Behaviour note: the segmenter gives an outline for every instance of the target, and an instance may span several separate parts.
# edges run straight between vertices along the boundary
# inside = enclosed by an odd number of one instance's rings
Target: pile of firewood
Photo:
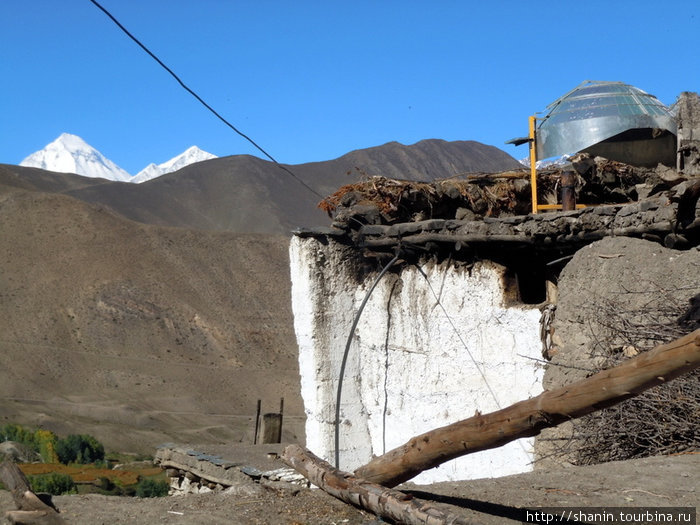
[[[672,382],[661,385],[613,407],[594,413],[574,422],[572,439],[569,445],[575,452],[574,462],[583,465],[686,452],[700,449],[700,436],[697,431],[698,419],[700,412],[700,368]],[[624,312],[612,304],[602,306],[598,322],[602,328],[598,336],[597,350],[603,357],[601,368],[611,368],[619,365],[630,357],[647,351],[652,347],[681,337],[700,326],[697,320],[684,321],[684,315],[689,318],[686,305],[678,305],[669,302]],[[700,293],[694,300],[700,304]],[[568,452],[565,448],[562,452],[568,456]]]
[[[510,172],[465,174],[431,182],[418,182],[373,176],[356,183],[343,186],[318,204],[333,219],[336,226],[352,228],[361,224],[391,224],[432,219],[475,219],[490,217],[525,215],[531,211],[530,172],[525,169]],[[562,173],[572,170],[576,175],[576,201],[585,204],[618,204],[636,201],[669,189],[686,178],[661,164],[657,169],[640,168],[598,157],[592,158],[586,154],[579,154],[563,165],[554,165],[538,170],[538,199],[539,203],[556,204],[559,200]]]

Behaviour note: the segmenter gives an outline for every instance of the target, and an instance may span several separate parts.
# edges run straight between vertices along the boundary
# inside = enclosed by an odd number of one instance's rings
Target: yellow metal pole
[[[536,118],[534,115],[529,117],[529,136],[531,176],[532,214],[538,214],[537,188],[537,173],[536,164],[537,160],[536,147]]]

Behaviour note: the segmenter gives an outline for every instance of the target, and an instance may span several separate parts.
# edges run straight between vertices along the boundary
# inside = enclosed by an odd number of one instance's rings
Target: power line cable
[[[275,164],[275,165],[289,174],[307,189],[320,198],[324,197],[307,184],[289,169],[281,164],[251,138],[238,129],[208,104],[194,91],[190,88],[164,63],[140,41],[132,34],[105,8],[95,0],[88,0],[93,4],[107,16],[132,40],[139,46],[176,80],[180,85],[184,89],[227,126],[250,143]]]
[[[420,266],[416,265],[417,270],[424,277],[429,289],[434,297],[438,306],[440,307],[458,339],[464,348],[477,371],[481,377],[486,387],[494,401],[498,409],[502,408],[494,391],[490,385],[483,370],[476,360],[458,329],[442,303],[439,296],[435,291],[430,281],[428,276]]]
[[[476,369],[480,375],[487,389],[491,395],[498,409],[502,409],[497,397],[493,389],[489,383],[483,370],[479,365],[469,348],[453,320],[442,303],[439,296],[435,291],[431,283],[427,274],[420,266],[416,265],[417,270],[421,273],[427,283],[428,287],[436,300],[437,305],[439,305],[454,332],[460,341]],[[522,450],[527,455],[528,453],[521,441],[519,439],[517,442]]]

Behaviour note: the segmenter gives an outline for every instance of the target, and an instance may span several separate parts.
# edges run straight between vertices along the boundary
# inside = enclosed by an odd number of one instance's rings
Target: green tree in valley
[[[89,435],[70,435],[65,438],[58,440],[55,445],[55,451],[61,463],[67,464],[74,463],[79,463],[83,464],[92,463],[104,460],[105,453],[103,445],[93,437]]]

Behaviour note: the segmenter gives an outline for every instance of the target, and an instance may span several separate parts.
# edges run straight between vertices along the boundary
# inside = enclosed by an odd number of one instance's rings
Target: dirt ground
[[[583,467],[573,467],[539,471],[500,478],[421,485],[406,484],[400,488],[471,521],[485,525],[520,523],[525,520],[525,511],[544,507],[692,507],[697,509],[700,498],[700,453],[648,458]],[[54,497],[55,503],[69,523],[77,525],[170,523],[174,524],[309,525],[333,524],[364,525],[384,523],[380,518],[347,505],[317,489],[302,489],[285,484],[266,486],[256,484],[227,493],[215,493],[147,499],[85,495]],[[10,493],[0,490],[0,508],[3,513],[14,508]]]

